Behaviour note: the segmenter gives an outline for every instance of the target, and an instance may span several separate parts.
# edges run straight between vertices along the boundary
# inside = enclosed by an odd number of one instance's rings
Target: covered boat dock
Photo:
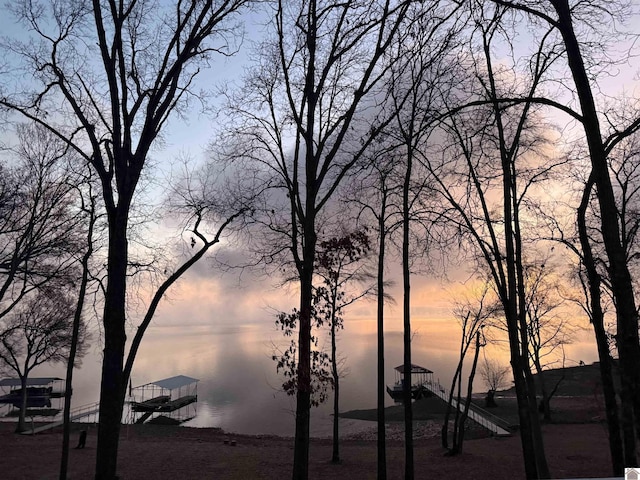
[[[195,416],[195,406],[191,410],[189,407],[197,402],[197,384],[200,380],[184,375],[180,375],[155,381],[130,389],[130,403],[131,407],[132,423],[143,423],[150,419],[156,414],[169,414],[165,416],[179,423],[183,422]]]
[[[52,406],[51,399],[59,398],[64,398],[64,386],[63,379],[56,377],[35,377],[26,379],[27,409],[36,409],[34,414],[41,410],[43,414],[48,408],[50,410]],[[21,408],[22,400],[22,383],[20,378],[5,378],[0,381],[0,388],[4,394],[0,396],[0,405],[10,405],[17,409]],[[54,409],[56,413],[60,409]],[[49,415],[52,413],[44,413]]]
[[[430,396],[432,393],[424,387],[427,384],[434,385],[433,374],[434,372],[424,367],[415,364],[411,364],[411,373],[410,380],[411,394],[413,399],[421,398],[423,396]],[[400,365],[394,368],[395,374],[395,382],[393,386],[387,386],[387,393],[393,398],[396,403],[402,403],[403,399],[403,387],[405,383],[405,378],[404,365]]]

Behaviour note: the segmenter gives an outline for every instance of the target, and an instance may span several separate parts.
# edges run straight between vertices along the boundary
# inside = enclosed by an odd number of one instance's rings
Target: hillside
[[[542,373],[549,392],[559,382],[558,388],[554,396],[558,397],[593,396],[597,396],[601,395],[602,390],[599,367],[599,362],[595,362],[589,365],[577,366],[546,370]],[[515,396],[515,386],[508,389],[498,392],[496,396]],[[539,376],[534,373],[534,378],[536,383],[537,393],[541,395]],[[617,372],[614,372],[614,381],[617,381]]]

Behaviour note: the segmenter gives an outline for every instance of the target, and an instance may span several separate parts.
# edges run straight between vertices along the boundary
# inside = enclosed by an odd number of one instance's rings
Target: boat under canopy
[[[54,387],[58,382],[62,382],[62,379],[57,377],[35,377],[26,379],[27,404],[27,408],[51,408],[51,398],[61,398],[65,395],[63,390]],[[0,388],[4,390],[9,387],[10,392],[0,396],[0,405],[12,405],[16,408],[20,408],[22,404],[22,381],[18,378],[5,378],[0,381]]]
[[[434,372],[424,367],[418,365],[412,364],[410,381],[411,391],[411,395],[414,400],[423,397],[432,395],[431,391],[425,387],[425,384],[434,384],[433,377]],[[387,386],[387,392],[396,403],[403,403],[403,389],[405,384],[404,365],[400,365],[394,368],[395,374],[395,382],[393,386]]]
[[[181,422],[185,421],[196,416],[190,414],[187,407],[197,402],[197,384],[200,380],[184,375],[179,375],[130,388],[129,394],[131,398],[130,402],[132,415],[132,423],[143,423],[149,419],[155,414],[169,414],[169,417]],[[137,412],[143,415],[136,416]]]

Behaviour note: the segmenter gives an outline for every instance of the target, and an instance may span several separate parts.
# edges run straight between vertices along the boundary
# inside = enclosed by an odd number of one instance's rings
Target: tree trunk
[[[614,475],[621,476],[624,471],[624,457],[616,396],[613,379],[612,364],[604,322],[604,315],[601,302],[601,278],[597,270],[593,255],[586,224],[586,213],[590,200],[594,182],[590,177],[585,186],[577,214],[577,220],[579,236],[582,252],[582,261],[587,273],[588,286],[591,308],[591,320],[593,327],[598,351],[600,372],[603,391],[608,428],[609,445]]]
[[[386,232],[385,218],[386,214],[386,190],[384,190],[378,225],[380,234],[377,273],[377,480],[386,480],[387,476],[386,455],[385,387],[385,375],[384,370],[385,366],[384,351],[384,271]]]
[[[101,381],[100,406],[96,460],[96,480],[112,480],[116,478],[118,448],[125,390],[126,386],[123,380],[123,366],[126,338],[125,332],[127,252],[128,247],[127,236],[127,209],[118,206],[115,213],[110,211],[109,234],[108,282],[105,296],[104,319],[105,342]]]
[[[303,260],[299,272],[301,285],[300,302],[300,323],[298,339],[298,356],[295,436],[294,445],[293,480],[308,480],[308,475],[310,424],[311,392],[311,337],[312,333],[311,318],[313,295],[313,267],[315,260],[315,252],[317,237],[315,233],[315,220],[312,213],[308,210],[304,234]],[[311,185],[307,185],[307,205],[315,205],[315,200]],[[307,165],[313,164],[308,159]]]
[[[412,399],[411,397],[412,375],[411,336],[410,295],[409,239],[410,222],[409,207],[409,198],[412,164],[411,151],[407,156],[407,164],[403,188],[403,232],[402,255],[403,285],[403,319],[404,373],[404,386],[403,390],[405,434],[405,480],[413,480],[414,476]]]
[[[310,428],[311,372],[310,362],[311,342],[311,305],[312,291],[311,274],[304,273],[301,284],[302,289],[301,294],[300,324],[298,340],[298,361],[297,376],[298,380],[296,399],[296,412],[294,453],[293,480],[306,480],[308,476],[309,444]]]
[[[339,374],[337,365],[336,350],[336,335],[335,314],[334,312],[331,328],[331,349],[332,369],[332,373],[334,384],[334,391],[333,414],[334,412],[333,424],[332,463],[340,463],[339,444]]]
[[[453,429],[452,448],[455,453],[455,449],[456,450],[458,442],[458,437],[460,420],[461,390],[461,373],[457,383],[457,389],[456,398],[457,406],[455,410],[454,425]]]
[[[513,372],[520,424],[520,430],[526,476],[530,479],[546,478],[550,476],[545,456],[537,410],[534,388],[528,360],[528,348],[527,344],[525,298],[518,210],[519,206],[515,174],[515,153],[507,145],[502,117],[502,108],[499,102],[491,60],[490,47],[485,38],[484,48],[487,61],[490,92],[498,137],[502,178],[502,192],[504,227],[504,246],[505,252],[503,261],[500,246],[496,243],[494,255],[500,271],[498,279],[502,285],[497,285],[504,310],[509,339],[510,357]],[[526,110],[521,115],[527,115]],[[506,277],[504,272],[506,266]]]
[[[454,391],[457,383],[461,375],[462,367],[462,350],[461,352],[461,357],[453,377],[451,385],[447,407],[445,414],[443,425],[441,432],[441,444],[443,448],[449,448],[448,441],[448,424],[452,409],[452,404]]]
[[[461,454],[462,452],[465,430],[465,425],[470,407],[472,396],[473,381],[475,376],[481,344],[480,339],[481,332],[476,332],[476,349],[471,371],[469,377],[467,389],[467,396],[464,410],[459,426],[459,431],[457,437],[457,443],[454,447],[454,454]]]
[[[538,409],[535,384],[529,362],[529,346],[527,316],[527,306],[523,260],[523,250],[519,216],[519,204],[517,184],[518,177],[515,173],[511,174],[511,168],[515,168],[515,158],[512,158],[508,176],[511,187],[511,204],[513,219],[513,225],[506,228],[508,234],[507,246],[513,241],[514,256],[506,256],[513,259],[515,264],[515,278],[510,271],[510,285],[515,281],[515,289],[517,293],[517,318],[519,330],[521,354],[520,359],[522,371],[524,375],[526,396],[528,403],[528,413],[530,420],[530,432],[533,449],[537,478],[546,479],[551,477],[546,457]]]
[[[544,373],[541,365],[539,361],[535,361],[536,372],[538,376],[539,383],[542,396],[542,409],[543,417],[546,422],[551,422],[550,401],[549,394],[547,390],[547,386],[545,382]]]
[[[490,389],[490,391],[489,389],[485,398],[485,407],[488,408],[493,408],[497,407],[497,404],[495,400],[495,396],[496,390]]]
[[[592,177],[597,188],[597,196],[600,209],[601,231],[608,260],[611,280],[611,286],[616,305],[617,333],[616,338],[620,362],[622,411],[625,416],[623,426],[636,429],[636,434],[640,434],[640,371],[637,367],[640,363],[640,343],[638,335],[638,314],[636,308],[632,282],[620,236],[616,202],[609,174],[606,151],[602,139],[599,122],[591,87],[577,39],[573,27],[570,7],[567,0],[551,0],[558,16],[558,26],[566,48],[568,62],[573,78],[580,103],[583,120],[582,121],[588,145],[592,169]],[[634,467],[638,465],[634,455],[630,458],[625,458],[625,466]],[[629,445],[625,447],[625,453],[635,452],[635,445]],[[626,436],[626,442],[635,442],[635,435]]]
[[[90,218],[87,233],[87,248],[81,260],[82,274],[74,316],[72,336],[66,372],[63,420],[63,440],[59,480],[67,480],[70,434],[70,416],[73,380],[73,373],[78,343],[80,327],[89,274],[89,261],[93,252],[93,231],[95,223],[95,204],[92,197],[89,200],[91,207],[89,211]]]
[[[16,428],[16,433],[20,433],[26,431],[26,422],[27,400],[28,396],[27,389],[27,373],[20,376],[21,386],[21,406],[19,410],[18,424]]]

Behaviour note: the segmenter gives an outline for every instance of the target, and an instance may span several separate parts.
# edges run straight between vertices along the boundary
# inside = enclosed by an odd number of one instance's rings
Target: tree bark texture
[[[27,399],[28,398],[27,391],[27,374],[26,369],[24,374],[20,375],[21,387],[21,407],[19,411],[18,424],[16,428],[16,433],[24,432],[26,429],[26,423]]]

